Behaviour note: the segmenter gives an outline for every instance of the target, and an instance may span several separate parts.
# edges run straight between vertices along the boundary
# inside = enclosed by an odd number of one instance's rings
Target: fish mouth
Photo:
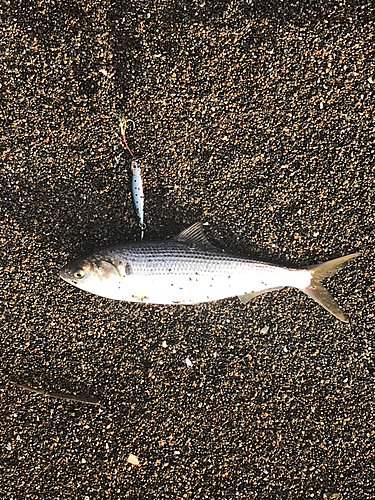
[[[74,283],[74,279],[73,281],[71,274],[65,265],[63,268],[59,270],[59,277],[63,279],[65,281],[69,283]]]

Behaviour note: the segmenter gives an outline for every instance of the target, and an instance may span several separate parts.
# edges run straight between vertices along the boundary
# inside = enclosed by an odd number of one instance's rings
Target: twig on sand
[[[57,392],[49,392],[42,389],[33,388],[33,387],[15,382],[13,381],[9,381],[14,385],[19,388],[26,390],[33,393],[42,395],[46,397],[49,397],[61,399],[69,401],[76,401],[82,403],[94,405],[98,405],[100,404],[98,399],[93,397],[87,397]]]

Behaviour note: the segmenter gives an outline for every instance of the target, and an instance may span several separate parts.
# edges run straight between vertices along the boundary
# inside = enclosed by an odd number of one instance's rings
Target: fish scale
[[[288,286],[298,288],[311,297],[339,319],[348,322],[347,318],[335,301],[321,284],[321,280],[339,270],[359,254],[353,254],[306,269],[294,269],[227,254],[210,243],[204,234],[202,224],[197,223],[170,240],[158,242],[147,242],[125,243],[96,252],[76,260],[65,266],[60,273],[61,277],[77,287],[100,296],[118,300],[159,304],[193,304],[223,299],[237,295],[244,304],[256,296]]]
[[[189,248],[178,243],[167,243],[161,242],[141,247],[135,243],[133,247],[129,245],[126,247],[118,247],[106,253],[105,256],[111,259],[125,259],[131,261],[134,271],[143,275],[150,275],[161,272],[169,274],[169,269],[173,269],[177,273],[189,273],[198,271],[210,274],[217,274],[226,273],[231,269],[241,269],[249,260],[218,254],[213,256],[212,253],[202,251],[196,248]]]

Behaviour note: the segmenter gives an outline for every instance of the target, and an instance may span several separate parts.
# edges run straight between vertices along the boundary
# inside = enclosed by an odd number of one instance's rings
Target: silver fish
[[[223,299],[237,295],[243,304],[259,295],[286,287],[294,287],[303,291],[341,321],[348,322],[348,318],[320,282],[325,278],[331,276],[359,254],[355,253],[305,269],[293,269],[227,254],[210,243],[206,237],[201,223],[196,223],[172,239],[158,242],[135,242],[107,248],[67,264],[60,272],[60,276],[69,283],[81,289],[103,297],[125,301],[161,304],[193,304]]]
[[[141,169],[136,159],[131,162],[131,173],[132,171],[131,188],[132,196],[134,208],[138,218],[141,231],[141,240],[143,239],[144,235],[145,226],[144,221],[144,199],[143,184],[141,174]]]

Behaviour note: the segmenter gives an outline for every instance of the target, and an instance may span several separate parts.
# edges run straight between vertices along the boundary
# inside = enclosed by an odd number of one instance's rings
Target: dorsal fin
[[[189,245],[197,246],[208,250],[221,252],[221,250],[212,244],[207,238],[205,234],[203,228],[203,224],[200,222],[198,222],[184,230],[179,234],[173,238],[175,241]]]

